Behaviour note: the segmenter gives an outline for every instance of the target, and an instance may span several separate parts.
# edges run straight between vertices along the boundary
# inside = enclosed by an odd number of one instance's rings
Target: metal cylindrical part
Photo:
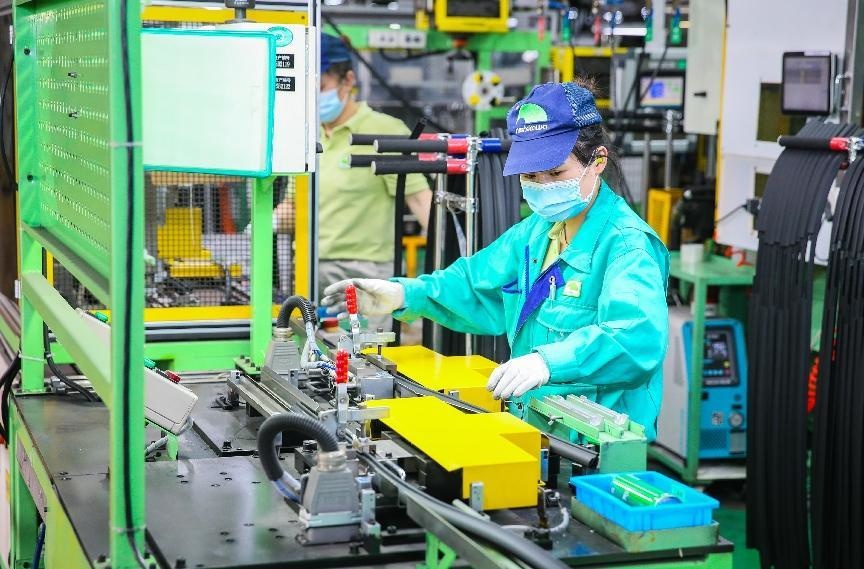
[[[287,328],[279,327],[278,326],[273,328],[272,339],[276,341],[288,341],[292,333],[291,329],[286,327]]]
[[[447,189],[445,176],[441,174],[436,177],[434,212],[435,247],[433,253],[433,270],[439,270],[443,268],[444,260],[446,225],[446,211],[445,194]],[[432,349],[437,352],[441,353],[443,342],[443,330],[440,324],[432,321]]]
[[[667,120],[666,129],[666,144],[664,170],[664,187],[667,189],[672,188],[672,173],[673,151],[673,136],[675,120],[675,116],[674,111],[667,111],[666,120]]]
[[[634,506],[653,506],[668,503],[680,503],[681,501],[678,497],[663,491],[643,481],[632,475],[620,475],[613,478],[610,490],[612,494],[628,504]]]
[[[317,461],[316,465],[319,470],[324,471],[333,471],[341,469],[345,467],[347,460],[346,453],[342,449],[332,452],[319,452],[317,456]]]
[[[349,144],[354,145],[373,145],[376,140],[407,140],[411,137],[408,135],[386,135],[364,134],[351,134],[349,138]]]

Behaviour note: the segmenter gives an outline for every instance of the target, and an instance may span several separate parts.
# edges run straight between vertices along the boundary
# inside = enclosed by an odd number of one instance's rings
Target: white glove
[[[492,373],[486,387],[487,391],[493,391],[494,399],[508,399],[513,396],[521,396],[531,389],[539,387],[547,383],[550,377],[550,372],[543,358],[536,351],[530,354],[515,358],[497,367]]]
[[[348,285],[354,284],[357,290],[358,304],[359,313],[370,316],[381,315],[389,315],[394,311],[403,307],[405,298],[404,288],[401,284],[385,280],[373,279],[347,279],[328,286],[324,291],[324,297],[321,301],[322,306],[328,307],[328,313],[342,315],[348,312],[345,297],[345,290]]]
[[[272,232],[275,234],[278,230],[278,219],[274,211],[272,218]],[[251,235],[252,229],[252,225],[251,220],[244,229],[244,234]]]

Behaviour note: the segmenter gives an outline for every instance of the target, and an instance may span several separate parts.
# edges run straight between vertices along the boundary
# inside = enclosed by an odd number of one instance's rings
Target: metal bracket
[[[470,213],[475,213],[477,200],[475,199],[469,200],[465,197],[460,195],[448,192],[439,192],[434,195],[436,205],[443,203],[448,209],[458,211],[456,212],[468,211],[470,207]]]
[[[361,530],[364,536],[380,538],[381,528],[380,524],[375,519],[375,509],[376,505],[375,492],[372,488],[361,490]]]
[[[47,499],[31,462],[19,440],[16,445],[16,458],[19,468],[19,474],[28,489],[35,504],[39,512],[43,514],[48,511],[47,504]]]
[[[477,482],[472,482],[470,486],[470,495],[469,504],[471,508],[478,512],[483,512],[484,492],[484,483],[479,481]]]

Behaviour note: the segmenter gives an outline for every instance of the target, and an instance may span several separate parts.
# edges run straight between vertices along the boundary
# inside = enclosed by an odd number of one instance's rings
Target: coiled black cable
[[[860,371],[864,365],[864,161],[856,160],[843,177],[835,209],[827,271],[816,398],[812,462],[812,492],[810,517],[813,539],[813,567],[864,567],[861,535],[864,530],[862,484],[864,473],[861,452],[864,435],[864,422],[861,411],[864,406],[864,385],[861,381]]]
[[[274,442],[277,435],[285,431],[297,432],[310,439],[316,439],[320,452],[334,452],[339,450],[339,444],[334,435],[318,420],[298,413],[275,414],[263,422],[258,433],[257,440],[259,459],[266,474],[271,481],[279,480],[285,472],[279,462],[278,454]]]
[[[845,154],[788,148],[777,160],[767,183],[756,225],[759,236],[759,252],[749,309],[748,352],[749,362],[748,397],[747,510],[748,544],[759,549],[763,567],[773,566],[778,569],[807,567],[810,563],[807,494],[808,425],[805,414],[809,363],[815,244],[829,192]],[[797,136],[824,138],[849,136],[857,129],[853,126],[813,122],[807,124]]]
[[[315,324],[315,312],[314,308],[309,300],[303,297],[295,295],[287,298],[282,304],[277,317],[276,326],[280,328],[288,328],[290,324],[290,319],[291,315],[295,309],[300,311],[305,324]]]

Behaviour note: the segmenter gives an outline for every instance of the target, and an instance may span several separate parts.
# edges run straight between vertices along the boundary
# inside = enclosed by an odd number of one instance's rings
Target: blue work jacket
[[[550,242],[548,234],[553,224],[534,214],[508,230],[494,242],[471,257],[459,259],[445,269],[414,279],[396,279],[405,286],[405,307],[393,315],[406,322],[424,316],[456,331],[484,335],[507,334],[513,358],[533,352],[541,354],[550,370],[550,382],[511,400],[509,411],[521,418],[530,398],[548,395],[585,395],[605,406],[627,415],[645,427],[649,439],[653,439],[662,397],[662,366],[667,347],[668,319],[666,292],[669,268],[669,252],[653,230],[622,200],[604,182],[580,229],[558,259],[546,271],[540,271]]]

